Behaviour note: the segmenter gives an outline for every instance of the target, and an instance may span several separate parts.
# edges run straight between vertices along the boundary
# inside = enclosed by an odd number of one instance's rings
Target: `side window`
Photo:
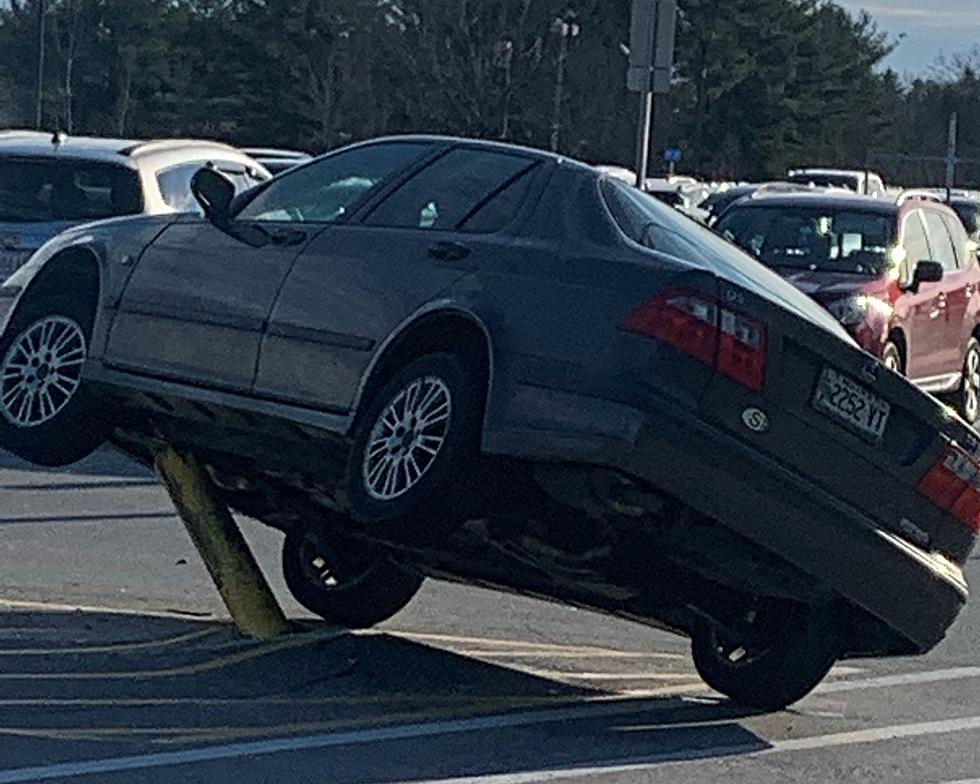
[[[933,260],[933,254],[923,225],[920,211],[916,210],[908,214],[905,223],[903,237],[903,246],[906,252],[905,268],[902,275],[907,279],[911,279],[912,271],[920,260]]]
[[[958,264],[958,268],[964,268],[969,266],[969,257],[970,251],[968,247],[970,239],[962,223],[957,216],[943,215],[942,218],[953,241],[953,245]]]
[[[243,220],[261,221],[331,223],[346,216],[355,204],[387,179],[411,165],[430,149],[430,145],[410,142],[396,142],[369,145],[338,153],[286,172],[273,180],[243,207],[237,217]]]
[[[157,182],[163,199],[168,206],[180,212],[200,211],[196,200],[191,192],[190,184],[193,176],[197,170],[204,166],[206,162],[196,162],[185,164],[181,164],[159,171],[156,176]]]
[[[525,176],[536,163],[531,159],[516,155],[469,149],[455,149],[443,156],[417,174],[382,202],[366,219],[366,225],[402,228],[483,231],[492,231],[504,227],[520,204],[522,182],[526,188],[529,178]]]
[[[930,210],[925,212],[925,220],[929,236],[930,247],[932,248],[934,260],[940,262],[946,272],[958,270],[958,259],[949,232],[941,214]]]

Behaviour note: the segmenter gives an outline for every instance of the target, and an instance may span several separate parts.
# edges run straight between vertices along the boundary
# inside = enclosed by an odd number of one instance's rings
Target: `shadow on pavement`
[[[351,742],[328,743],[334,784],[348,780],[384,782],[490,772],[539,770],[658,755],[668,758],[765,748],[765,743],[736,723],[740,715],[731,706],[671,698],[626,699],[595,689],[576,687],[383,633],[352,633],[313,623],[298,627],[296,633],[264,643],[240,637],[229,624],[188,621],[179,618],[83,612],[14,611],[0,614],[0,745],[4,750],[0,773],[23,767],[300,736],[340,734]],[[399,743],[450,744],[452,753],[378,754],[378,738],[359,731],[382,727],[434,727],[438,731],[409,732]],[[241,783],[274,775],[279,755],[251,757]],[[293,760],[292,782],[303,781],[304,760]],[[219,766],[223,772],[237,766],[241,761],[230,757]],[[127,780],[145,780],[132,772]]]
[[[67,475],[88,476],[110,476],[119,481],[113,482],[112,486],[129,486],[133,484],[132,480],[143,480],[149,483],[156,483],[150,471],[119,452],[107,446],[81,461],[70,466],[60,468],[48,469],[29,463],[4,450],[0,450],[0,470],[9,469],[29,472],[43,478],[46,474],[63,476]],[[24,487],[37,487],[33,484]],[[72,489],[67,486],[62,489]]]

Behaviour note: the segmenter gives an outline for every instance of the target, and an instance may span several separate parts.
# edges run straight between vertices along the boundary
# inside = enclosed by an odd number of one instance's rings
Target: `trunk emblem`
[[[760,409],[751,406],[743,411],[741,417],[744,425],[750,430],[756,433],[763,433],[769,430],[770,426],[770,421],[768,415]]]
[[[870,360],[862,367],[861,374],[864,379],[865,380],[870,383],[874,383],[878,380],[879,374],[880,363],[875,360]]]

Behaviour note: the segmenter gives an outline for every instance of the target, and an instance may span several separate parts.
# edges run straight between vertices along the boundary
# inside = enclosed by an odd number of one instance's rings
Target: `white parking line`
[[[821,684],[813,691],[817,694],[827,694],[861,690],[875,688],[881,688],[932,683],[980,677],[980,667],[962,667],[939,670],[890,675],[850,681],[828,682]]]
[[[601,705],[589,705],[478,718],[424,723],[281,739],[219,745],[187,750],[62,763],[34,767],[0,770],[0,784],[10,784],[124,771],[142,770],[247,757],[403,740],[593,718],[634,714],[643,710],[643,706]],[[814,750],[964,732],[980,731],[980,715],[958,719],[891,726],[771,742],[761,740],[733,745],[679,750],[632,760],[613,760],[601,765],[525,772],[428,780],[420,784],[528,784],[644,770],[670,763],[685,762],[737,755],[764,755]]]

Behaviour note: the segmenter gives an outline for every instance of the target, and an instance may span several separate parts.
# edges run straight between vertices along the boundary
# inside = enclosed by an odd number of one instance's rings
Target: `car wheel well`
[[[980,342],[980,325],[976,325],[971,333],[971,337],[979,342]]]
[[[373,397],[397,369],[416,358],[429,354],[442,352],[451,353],[461,358],[475,375],[474,381],[477,389],[483,390],[481,406],[485,405],[490,382],[490,350],[488,336],[482,327],[471,317],[458,313],[440,312],[424,316],[399,333],[385,349],[371,371],[370,377],[361,392],[357,409],[358,416],[369,403]]]
[[[903,373],[907,370],[907,344],[904,333],[900,329],[894,328],[888,334],[888,341],[894,344],[898,350],[901,360]]]
[[[73,300],[81,305],[81,310],[89,315],[87,319],[82,325],[88,335],[92,334],[101,285],[100,273],[98,261],[92,252],[81,248],[72,248],[58,254],[48,261],[29,285],[29,290],[32,296],[63,293],[68,285]]]

